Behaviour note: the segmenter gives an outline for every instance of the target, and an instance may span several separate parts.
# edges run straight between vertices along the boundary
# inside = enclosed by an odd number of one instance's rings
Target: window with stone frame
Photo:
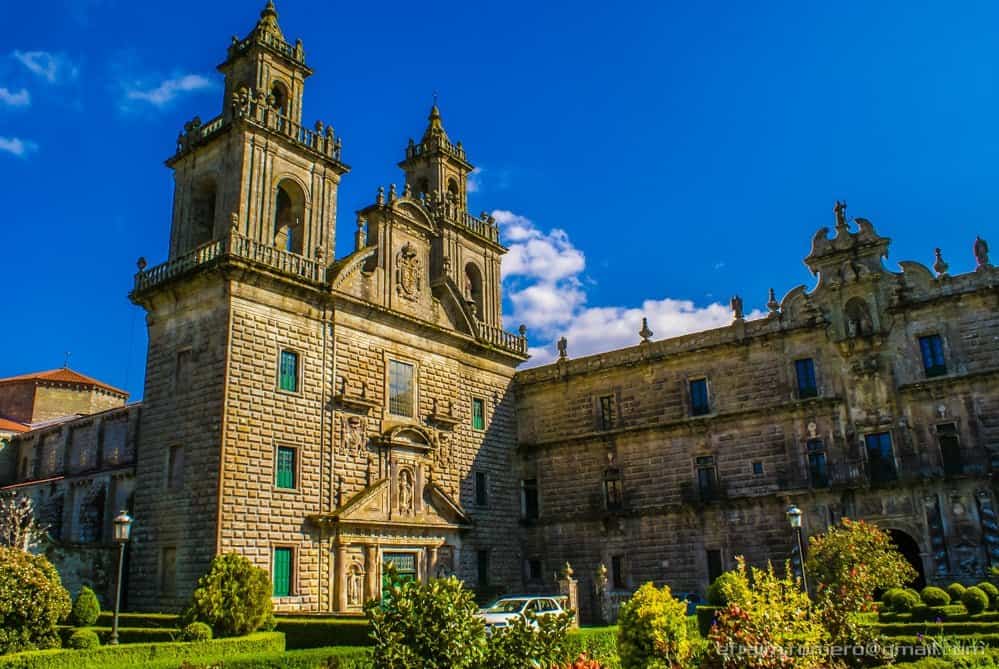
[[[298,353],[291,350],[285,349],[280,352],[279,359],[279,390],[294,393],[299,391],[299,374],[300,370]]]
[[[806,441],[806,448],[809,472],[809,480],[812,487],[817,488],[826,488],[830,485],[826,451],[824,443],[821,439],[813,438]]]
[[[481,431],[485,430],[485,401],[481,398],[476,397],[472,399],[472,427],[474,430]]]
[[[539,516],[539,496],[537,479],[523,479],[521,483],[522,501],[522,515],[523,519],[530,521],[536,520]]]
[[[605,509],[610,511],[619,510],[623,507],[623,497],[621,475],[620,469],[616,468],[608,468],[604,474],[604,495]]]
[[[937,438],[941,453],[942,462],[945,476],[958,476],[964,473],[964,466],[961,453],[957,424],[952,422],[936,425]]]
[[[179,394],[187,392],[191,386],[192,380],[192,371],[193,365],[192,350],[188,348],[178,351],[176,356],[175,371],[175,392]]]
[[[481,471],[477,471],[474,473],[475,501],[476,506],[483,507],[488,506],[489,499],[488,488],[488,477],[486,472]]]
[[[175,444],[169,447],[167,463],[167,477],[166,475],[167,488],[172,491],[180,490],[184,486],[185,466],[185,450],[183,445]]]
[[[534,581],[542,580],[542,561],[536,558],[532,558],[527,560],[527,580]]]
[[[599,421],[600,429],[605,430],[613,429],[616,421],[614,395],[606,395],[599,398]]]
[[[275,450],[275,487],[282,489],[290,489],[292,490],[297,488],[297,448],[288,446],[277,446]]]
[[[611,576],[612,588],[615,590],[622,590],[627,589],[627,585],[624,570],[624,559],[622,555],[615,555],[611,557]]]
[[[872,483],[883,483],[897,480],[897,470],[895,464],[890,432],[880,432],[865,435],[865,444],[867,455],[867,463],[868,477]]]
[[[809,358],[795,360],[795,367],[797,386],[797,395],[799,399],[804,399],[813,398],[818,396],[818,390],[813,359]]]
[[[696,416],[709,414],[711,410],[708,392],[708,382],[706,378],[698,378],[689,381],[689,397],[691,405],[691,415]]]
[[[942,376],[947,374],[947,368],[942,337],[938,334],[930,335],[919,337],[920,350],[925,374],[927,378]]]
[[[715,460],[714,456],[697,456],[695,461],[697,480],[697,488],[699,496],[702,501],[710,501],[718,497],[719,490]]]
[[[479,549],[476,554],[477,570],[477,583],[479,587],[489,586],[489,549]]]
[[[290,547],[275,547],[273,551],[272,573],[273,587],[273,597],[285,597],[293,595],[294,573],[294,550]]]
[[[396,360],[390,359],[388,363],[388,397],[389,413],[397,416],[412,417],[414,413],[414,365]]]

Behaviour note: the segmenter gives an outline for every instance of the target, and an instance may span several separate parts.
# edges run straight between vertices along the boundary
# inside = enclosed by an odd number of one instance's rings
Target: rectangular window
[[[293,549],[288,547],[279,547],[274,549],[272,573],[273,577],[273,597],[283,597],[290,596],[292,592],[293,554]]]
[[[292,447],[280,446],[276,450],[275,481],[275,486],[279,488],[288,489],[292,489],[296,488],[296,449]]]
[[[710,413],[710,406],[708,396],[707,379],[694,379],[689,382],[689,387],[692,415],[696,416],[703,415]]]
[[[818,393],[813,360],[810,358],[795,360],[798,395],[799,399],[803,399],[816,397]]]
[[[920,337],[919,341],[923,364],[926,377],[930,378],[945,375],[947,371],[941,335],[934,334],[928,336]]]
[[[475,472],[475,502],[477,506],[484,507],[488,505],[488,483],[487,474],[484,472]]]
[[[280,354],[280,364],[279,385],[280,391],[297,392],[299,383],[299,358],[296,352],[288,350],[282,350]]]
[[[480,587],[489,585],[489,551],[484,549],[477,551],[477,570],[478,584]]]
[[[896,480],[897,477],[893,455],[891,437],[888,432],[866,434],[865,440],[867,455],[868,472],[871,482],[876,483]]]
[[[754,476],[763,476],[764,472],[763,462],[755,462],[752,464]]]
[[[936,425],[936,430],[943,463],[943,467],[945,476],[956,476],[963,473],[963,466],[960,449],[957,427],[954,423]]]
[[[414,368],[412,364],[389,360],[389,413],[400,416],[413,417],[414,398],[413,377]]]
[[[623,565],[623,556],[619,555],[616,555],[611,557],[612,587],[617,590],[627,589]]]
[[[621,508],[623,503],[622,494],[622,485],[619,471],[615,470],[606,473],[604,481],[605,509],[610,510],[617,510]]]
[[[537,479],[526,479],[522,481],[522,511],[524,519],[529,520],[536,520],[539,516],[539,500]]]
[[[184,447],[181,445],[171,445],[169,449],[167,468],[167,487],[171,490],[177,490],[183,487],[184,481]]]
[[[540,559],[530,559],[528,562],[528,576],[529,580],[540,580],[542,577],[542,564]]]
[[[479,398],[472,398],[472,426],[474,430],[485,430],[485,403],[483,399]]]
[[[612,429],[614,426],[615,421],[614,410],[614,397],[609,395],[600,397],[600,421],[601,429],[605,430]]]
[[[810,439],[807,443],[807,453],[809,469],[809,477],[812,487],[819,488],[825,488],[829,486],[829,479],[826,455],[824,444],[821,439]]]
[[[161,595],[168,596],[172,596],[176,594],[176,547],[164,547],[161,551],[160,590]]]
[[[181,393],[188,390],[191,383],[192,359],[192,352],[190,348],[177,352],[175,375],[175,386],[176,392]]]
[[[701,456],[696,458],[697,478],[699,496],[702,501],[709,501],[717,497],[717,485],[715,464],[713,456]]]
[[[709,584],[714,582],[723,572],[723,568],[721,554],[720,550],[716,549],[707,549],[706,554],[708,570]]]

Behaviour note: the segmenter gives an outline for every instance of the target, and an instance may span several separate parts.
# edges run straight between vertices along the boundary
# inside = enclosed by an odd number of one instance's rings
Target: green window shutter
[[[274,552],[273,567],[274,591],[274,597],[290,596],[291,592],[291,567],[292,549],[288,548],[275,548]]]
[[[479,430],[485,430],[484,405],[484,400],[475,397],[472,401],[472,424],[474,429]]]
[[[280,357],[280,375],[279,386],[281,390],[296,392],[298,389],[298,355],[292,351],[282,351]]]
[[[280,488],[295,489],[295,449],[288,447],[278,447],[276,461],[276,486]]]

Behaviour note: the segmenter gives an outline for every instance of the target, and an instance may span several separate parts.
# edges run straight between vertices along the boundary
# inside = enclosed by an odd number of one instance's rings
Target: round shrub
[[[999,604],[999,588],[991,582],[986,581],[979,584],[977,587],[987,595],[989,599],[989,609],[996,609]]]
[[[0,655],[26,650],[59,647],[60,641],[56,627],[70,613],[71,601],[56,570],[45,557],[33,555],[15,548],[0,547],[0,642]]]
[[[962,595],[961,602],[963,603],[969,614],[975,614],[980,613],[988,607],[989,603],[988,595],[978,587],[974,586],[966,589]]]
[[[921,593],[922,601],[928,606],[945,606],[950,604],[951,598],[949,594],[944,590],[938,587],[932,586],[928,586],[923,589]]]
[[[736,571],[730,571],[721,573],[709,587],[706,594],[708,603],[713,606],[726,606],[733,599],[739,599],[743,593],[743,582]]]
[[[211,627],[215,635],[220,637],[243,636],[259,629],[272,617],[272,585],[268,572],[254,565],[246,558],[236,553],[225,553],[213,558],[208,573],[201,577],[193,594],[191,603],[183,615],[184,622],[203,622]]]
[[[907,612],[920,605],[922,601],[918,593],[911,589],[901,589],[892,597],[890,605],[891,609],[897,612]]]
[[[204,641],[211,640],[213,635],[212,628],[205,623],[196,621],[189,624],[184,627],[181,632],[181,640],[186,641]]]
[[[87,586],[83,586],[78,594],[76,599],[72,606],[71,619],[74,625],[82,627],[91,626],[95,624],[101,612],[100,605],[96,595],[92,589]]]
[[[964,585],[955,582],[947,586],[946,590],[952,601],[956,602],[961,600],[963,594],[966,589]]]
[[[74,631],[67,641],[67,646],[72,649],[83,650],[99,647],[101,643],[97,633],[91,629],[86,628],[82,628]]]
[[[905,591],[901,588],[891,588],[882,593],[880,600],[885,608],[889,609],[893,608],[893,599],[900,593]]]
[[[622,669],[642,669],[646,667],[671,666],[682,666],[690,655],[691,645],[687,638],[686,605],[673,597],[668,586],[657,588],[649,581],[639,588],[629,600],[621,606],[618,619],[618,646]]]

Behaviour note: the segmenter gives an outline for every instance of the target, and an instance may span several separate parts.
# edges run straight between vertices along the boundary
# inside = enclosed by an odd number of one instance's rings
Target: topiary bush
[[[945,606],[950,604],[951,598],[949,594],[944,590],[938,587],[932,586],[926,586],[921,593],[921,600],[928,606]]]
[[[960,601],[963,594],[966,589],[964,585],[956,582],[947,586],[946,591],[950,597],[953,602]]]
[[[73,604],[71,614],[71,619],[74,625],[83,627],[95,625],[101,613],[100,605],[96,595],[92,589],[87,586],[83,586],[78,594],[76,599]]]
[[[180,635],[181,641],[204,641],[211,640],[213,636],[212,628],[206,624],[201,622],[195,621],[185,626],[182,630]]]
[[[67,641],[67,647],[78,650],[85,650],[99,647],[101,644],[99,636],[94,630],[83,628],[74,631]]]
[[[567,660],[571,654],[567,642],[567,632],[572,620],[572,614],[551,615],[536,617],[529,613],[530,621],[518,616],[505,627],[494,630],[488,637],[486,659],[482,666],[492,669],[521,669],[532,666],[545,667],[557,667]]]
[[[236,553],[226,553],[215,557],[212,561],[208,573],[201,577],[193,594],[191,603],[182,617],[183,623],[202,622],[210,626],[217,637],[243,636],[273,623],[272,603],[271,599],[272,587],[269,574],[264,570],[255,566],[246,558]]]
[[[989,598],[987,594],[978,587],[974,586],[966,589],[962,595],[961,600],[970,615],[980,613],[988,608],[989,602]]]
[[[999,604],[999,588],[990,582],[985,581],[976,586],[980,589],[989,597],[989,609],[995,610]]]
[[[45,557],[32,555],[16,548],[0,547],[0,655],[26,650],[59,647],[60,641],[57,631],[57,624],[66,618],[70,611],[71,601],[56,570]]]
[[[904,589],[895,587],[897,588],[890,588],[883,592],[880,599],[884,609],[892,609],[893,605],[892,602],[895,596],[897,596]]]
[[[682,666],[690,655],[691,647],[687,636],[686,605],[673,597],[668,586],[657,589],[652,582],[646,582],[620,609],[618,619],[618,646],[622,669],[642,669],[661,666]]]
[[[707,591],[707,603],[713,606],[725,606],[732,600],[737,600],[745,594],[741,590],[743,581],[735,571],[721,573],[709,587]]]
[[[922,600],[919,594],[911,589],[899,589],[893,596],[890,601],[890,606],[893,611],[900,612],[907,612],[922,604]]]

